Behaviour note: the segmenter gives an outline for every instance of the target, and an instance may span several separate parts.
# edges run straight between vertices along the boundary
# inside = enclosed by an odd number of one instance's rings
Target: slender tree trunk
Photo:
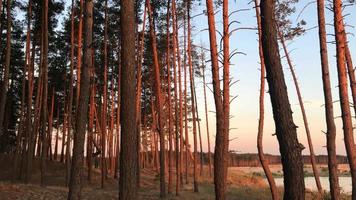
[[[11,55],[11,28],[12,24],[11,13],[11,0],[7,0],[7,6],[6,10],[7,16],[6,47],[5,61],[4,65],[3,78],[2,83],[0,87],[0,136],[6,132],[4,125],[5,109],[7,97],[7,93],[9,88],[10,61]]]
[[[352,61],[352,59],[350,51],[348,44],[348,41],[346,31],[345,34],[345,55],[348,72],[350,83],[351,92],[353,101],[353,105],[355,117],[356,117],[356,80],[354,67]]]
[[[167,5],[166,31],[167,39],[166,61],[167,71],[167,82],[168,104],[168,140],[169,144],[168,161],[169,159],[168,166],[168,194],[172,193],[173,186],[172,181],[173,183],[173,150],[172,125],[173,121],[172,117],[171,88],[171,65],[170,61],[171,57],[170,48],[170,39],[171,35],[170,30],[170,0],[168,0]],[[175,59],[173,54],[173,69],[175,66]],[[173,43],[173,48],[174,48],[174,44]],[[176,150],[177,153],[177,147],[175,150]],[[172,11],[173,13],[173,8]]]
[[[340,103],[342,116],[344,136],[344,140],[348,159],[349,163],[352,180],[352,198],[356,200],[356,156],[354,140],[351,113],[349,104],[349,100],[347,82],[347,75],[345,61],[345,43],[346,45],[345,36],[345,32],[342,11],[342,0],[333,0],[334,18],[335,35],[336,47],[336,53],[338,73]]]
[[[53,124],[54,108],[54,104],[55,90],[53,86],[52,90],[51,105],[51,106],[49,114],[48,122],[47,139],[48,143],[46,151],[48,152],[47,154],[47,158],[48,156],[52,162],[53,161],[52,148],[52,140]]]
[[[78,15],[79,19],[78,31],[78,35],[77,58],[77,74],[76,72],[77,79],[76,98],[76,103],[75,108],[78,109],[79,97],[80,97],[81,75],[81,68],[82,60],[81,62],[82,56],[82,40],[83,14],[84,4],[84,0],[80,0],[80,7]],[[73,12],[74,12],[73,8],[72,11]],[[73,2],[72,3],[73,5]]]
[[[183,49],[184,55],[184,91],[185,89],[184,94],[185,106],[184,105],[185,124],[185,147],[186,154],[185,159],[185,173],[186,183],[187,185],[189,181],[188,178],[189,158],[189,154],[188,152],[190,151],[189,138],[188,133],[189,135],[188,128],[188,117],[187,119],[188,114],[187,101],[188,103],[187,88],[188,90],[187,83],[187,73],[188,67],[186,64],[186,15],[185,8],[184,13],[184,19],[183,23],[184,27],[184,51]]]
[[[267,75],[267,79],[269,86],[270,95],[276,128],[276,133],[279,144],[282,161],[284,178],[284,199],[288,200],[301,199],[305,199],[305,190],[302,159],[301,152],[304,147],[298,142],[296,127],[293,121],[292,113],[288,97],[288,94],[284,78],[279,51],[277,39],[277,29],[275,21],[275,0],[265,0],[261,2],[261,18],[262,42],[263,52]]]
[[[190,5],[191,7],[190,1],[188,1],[187,6],[188,21],[187,26],[188,26],[187,43],[188,43],[187,50],[188,59],[190,76],[190,88],[192,107],[192,116],[194,145],[194,166],[193,171],[194,179],[194,192],[198,192],[199,191],[198,187],[197,166],[198,154],[197,145],[197,137],[196,116],[196,111],[194,93],[194,79],[193,68],[191,52],[191,34],[190,13]]]
[[[293,80],[296,90],[298,98],[298,100],[301,110],[305,129],[310,153],[310,158],[317,188],[320,196],[322,195],[323,191],[320,181],[319,172],[317,168],[317,164],[315,159],[315,155],[313,146],[309,127],[307,118],[300,90],[296,75],[293,67],[292,62],[285,44],[284,37],[281,32],[282,31],[278,31],[279,35],[282,46],[291,72]]]
[[[115,173],[114,178],[118,178],[119,165],[120,159],[120,128],[121,130],[120,123],[120,119],[121,101],[121,88],[120,90],[121,84],[121,64],[119,61],[118,68],[118,79],[117,81],[119,85],[118,84],[117,99],[117,109],[116,134],[117,141],[116,142],[116,158]]]
[[[138,152],[137,145],[137,134],[135,101],[131,101],[135,98],[136,93],[135,66],[136,63],[135,52],[135,15],[134,2],[130,0],[123,0],[120,2],[121,8],[120,14],[121,20],[121,32],[122,36],[121,41],[121,59],[122,63],[121,76],[121,93],[122,91],[121,100],[122,105],[121,116],[121,122],[122,126],[121,133],[121,147],[120,166],[119,189],[119,199],[125,200],[126,199],[137,199],[137,169],[138,165],[137,160]]]
[[[48,113],[47,107],[48,85],[48,0],[44,0],[44,6],[42,23],[43,27],[42,40],[43,40],[42,44],[43,46],[41,54],[42,54],[42,61],[41,66],[43,69],[42,74],[43,72],[43,78],[42,85],[43,83],[42,102],[42,113],[41,117],[42,117],[41,123],[42,127],[41,144],[42,142],[41,148],[42,146],[41,161],[41,185],[43,186],[45,183],[46,168],[47,148],[47,111]]]
[[[84,49],[84,60],[83,67],[81,75],[81,82],[80,95],[77,113],[76,121],[76,125],[74,137],[73,156],[71,167],[70,181],[69,186],[68,200],[76,200],[81,198],[82,178],[82,174],[84,158],[84,148],[85,136],[87,121],[88,107],[90,88],[90,71],[93,67],[92,50],[92,41],[93,19],[93,0],[86,0],[85,9],[85,26]]]
[[[202,71],[203,85],[204,99],[205,111],[206,125],[207,137],[208,153],[208,157],[209,173],[210,178],[212,175],[212,159],[210,143],[209,123],[207,122],[209,121],[208,116],[207,102],[206,91],[206,87],[205,70],[205,61],[203,58],[202,62],[203,66],[204,66]]]
[[[230,102],[229,97],[229,84],[230,80],[229,75],[229,34],[228,11],[228,2],[225,0],[223,2],[223,29],[224,27],[223,37],[223,96],[221,91],[220,82],[218,58],[217,44],[216,39],[214,14],[213,3],[211,0],[206,0],[209,26],[210,48],[212,63],[213,85],[214,96],[216,111],[216,140],[214,158],[214,179],[216,199],[226,199],[226,190],[227,168],[228,163],[229,123],[229,106]]]
[[[94,117],[95,99],[95,87],[93,71],[92,69],[90,76],[91,78],[91,88],[89,112],[88,134],[88,145],[87,156],[88,162],[87,160],[88,166],[88,181],[91,182],[92,176],[92,160],[93,146],[94,138],[93,140],[94,128]]]
[[[28,99],[26,99],[26,80],[25,75],[27,74],[23,73],[22,88],[21,111],[21,124],[19,127],[17,143],[16,149],[17,148],[14,160],[14,169],[17,170],[18,166],[18,157],[19,155],[21,150],[19,144],[22,143],[22,151],[25,152],[26,148],[26,143],[28,148],[30,145],[30,133],[28,127],[28,119],[29,117],[30,121],[32,116],[29,116],[29,115],[32,105],[27,102],[27,114],[25,117],[25,104]],[[28,8],[27,29],[26,37],[25,56],[24,72],[27,71],[28,76],[28,85],[29,84],[32,79],[32,76],[30,80],[30,74],[31,67],[30,62],[31,64],[30,49],[30,36],[31,30],[30,30],[32,10],[31,5],[32,5],[31,0],[29,0],[28,4]],[[22,174],[22,170],[20,168],[19,174],[19,178],[21,178]],[[0,15],[1,17],[1,13],[2,1],[0,0]],[[22,142],[21,136],[22,137],[25,136],[25,140]],[[30,87],[29,85],[28,86],[28,92],[29,94]],[[23,161],[25,155],[22,155],[22,159]],[[26,131],[25,132],[24,127],[26,127]],[[31,101],[32,99],[32,94],[31,96]]]
[[[153,16],[151,6],[149,0],[147,3],[147,7],[149,15],[150,27],[150,33],[152,44],[153,59],[154,67],[155,90],[156,102],[156,106],[158,110],[158,128],[160,140],[160,195],[162,199],[166,196],[165,175],[165,150],[164,129],[163,106],[161,89],[160,72],[160,68],[158,58],[157,48],[156,35],[153,20]]]
[[[140,135],[141,129],[141,106],[142,86],[142,64],[143,60],[144,44],[146,23],[147,7],[145,2],[142,28],[140,42],[139,56],[138,60],[137,73],[137,84],[136,103],[136,111],[137,117],[136,121],[137,125],[137,131],[138,139]],[[140,187],[140,167],[138,167],[137,170],[137,186]],[[139,149],[140,144],[139,140],[138,140],[137,147]],[[139,158],[139,151],[138,152],[138,160]]]
[[[103,49],[104,55],[104,73],[103,94],[103,101],[101,113],[101,134],[102,132],[101,139],[101,144],[102,148],[101,157],[101,188],[104,188],[104,182],[106,175],[106,169],[105,171],[106,165],[106,160],[105,156],[106,150],[106,145],[107,125],[107,30],[108,17],[107,14],[107,0],[105,0],[105,15],[104,19],[105,23],[104,28],[104,51]]]
[[[32,0],[29,0],[28,5],[27,31],[26,38],[26,63],[28,67],[27,69],[28,69],[27,73],[28,79],[27,84],[28,82],[28,92],[26,102],[27,100],[27,106],[26,127],[27,148],[27,152],[26,159],[27,161],[25,177],[25,183],[29,182],[31,177],[30,173],[32,166],[31,167],[32,161],[31,163],[32,157],[33,136],[32,129],[32,111],[33,79],[33,69],[32,65],[30,52],[31,34],[31,28],[32,6]],[[32,57],[34,57],[34,52],[35,46],[33,45]]]
[[[57,161],[58,153],[58,146],[59,136],[60,124],[59,120],[60,112],[60,103],[58,99],[57,108],[57,120],[56,118],[57,124],[55,141],[54,154],[54,160]]]
[[[336,136],[336,128],[334,120],[333,103],[331,88],[329,69],[328,56],[325,21],[325,5],[324,0],[317,0],[318,18],[319,36],[320,46],[321,64],[324,94],[325,106],[325,113],[327,129],[327,133],[326,136],[327,140],[328,162],[329,174],[330,194],[332,200],[336,200],[340,198],[340,191],[338,177],[338,165],[336,155],[336,146],[335,142]]]
[[[73,110],[72,108],[73,104],[74,88],[73,90],[74,78],[74,42],[75,38],[74,33],[75,32],[74,27],[75,4],[74,0],[72,0],[71,11],[71,46],[70,61],[70,71],[69,92],[69,96],[67,108],[67,129],[66,152],[66,182],[67,186],[69,184],[71,160],[70,149],[71,151],[71,140],[72,120]],[[76,65],[80,66],[81,64],[81,55],[82,54],[78,53],[78,64]],[[79,51],[79,45],[81,46],[81,37],[81,33],[79,38],[78,36],[78,39],[80,38],[80,40],[78,40],[78,51]]]
[[[202,141],[201,132],[200,123],[199,112],[197,102],[196,88],[195,83],[194,76],[193,78],[194,94],[195,103],[197,119],[198,131],[199,135],[200,155],[200,176],[204,175],[203,174],[203,163],[204,161],[203,156]]]
[[[265,158],[263,148],[263,142],[264,120],[264,107],[265,85],[265,67],[263,51],[262,46],[262,40],[261,23],[261,19],[258,0],[255,0],[255,9],[257,21],[258,29],[258,34],[259,52],[261,71],[260,84],[260,88],[259,111],[259,117],[260,115],[258,127],[257,142],[258,153],[260,161],[268,181],[273,200],[277,200],[280,199],[279,195],[274,178],[273,178],[271,170],[270,171],[268,160]]]

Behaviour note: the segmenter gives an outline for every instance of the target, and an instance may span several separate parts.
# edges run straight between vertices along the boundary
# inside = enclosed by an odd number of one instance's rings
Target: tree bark
[[[340,103],[342,116],[344,136],[344,140],[348,159],[349,163],[352,180],[352,198],[356,200],[356,156],[354,140],[351,113],[350,109],[347,82],[347,74],[345,62],[345,43],[346,45],[345,36],[345,32],[342,11],[342,0],[333,0],[334,18],[335,37],[336,45],[336,53],[338,74],[339,88]]]
[[[76,200],[81,198],[82,180],[82,174],[84,158],[84,147],[87,119],[90,88],[90,71],[93,67],[92,50],[93,11],[93,0],[86,0],[85,9],[85,26],[84,49],[84,60],[83,67],[81,75],[81,81],[80,94],[79,101],[81,102],[78,106],[76,121],[76,125],[74,137],[73,156],[72,161],[69,187],[68,200]]]
[[[130,199],[137,199],[137,170],[138,164],[137,134],[135,101],[131,101],[135,98],[136,94],[135,65],[136,65],[135,50],[135,17],[134,2],[130,0],[123,0],[120,2],[121,8],[120,14],[121,20],[121,62],[122,60],[121,69],[121,93],[122,91],[121,100],[122,105],[121,114],[121,148],[120,165],[119,188],[119,199],[123,200]]]
[[[264,118],[264,107],[265,85],[265,67],[263,51],[262,46],[262,40],[261,23],[261,19],[258,0],[255,0],[255,9],[257,21],[258,29],[258,34],[259,52],[261,71],[260,84],[260,88],[259,111],[259,117],[260,115],[258,127],[257,142],[258,153],[261,164],[267,178],[269,184],[272,197],[273,200],[277,200],[280,199],[279,195],[274,178],[273,178],[271,170],[270,170],[268,162],[264,155],[263,146],[263,140]]]
[[[187,46],[187,50],[188,60],[190,80],[190,92],[191,96],[192,114],[193,131],[194,145],[194,166],[193,170],[194,192],[199,192],[198,184],[197,169],[198,152],[197,147],[197,136],[196,117],[196,113],[195,100],[194,95],[195,97],[194,90],[194,79],[192,59],[191,52],[191,28],[190,19],[191,21],[190,13],[190,9],[191,3],[192,2],[188,1],[187,6],[187,12],[188,16],[187,27],[188,25],[187,41],[188,45]]]
[[[269,85],[269,89],[276,129],[276,133],[279,144],[282,160],[284,179],[284,199],[292,200],[296,199],[300,200],[305,198],[305,192],[302,157],[301,154],[303,147],[298,141],[296,127],[293,121],[292,113],[288,97],[288,94],[284,78],[278,46],[277,37],[277,29],[275,19],[275,0],[266,0],[261,2],[262,43],[264,59],[266,67],[267,79]]]
[[[157,49],[156,35],[153,20],[153,18],[151,6],[149,0],[147,3],[147,7],[149,15],[150,27],[150,33],[152,44],[153,60],[154,66],[155,92],[156,102],[156,106],[158,110],[158,129],[160,140],[160,195],[162,199],[166,196],[165,175],[165,154],[164,125],[163,110],[163,106],[161,90],[160,71]]]
[[[322,72],[322,76],[324,93],[325,107],[325,113],[327,129],[326,137],[327,139],[328,163],[329,175],[330,191],[331,199],[336,200],[340,198],[340,191],[338,177],[338,171],[336,153],[336,146],[335,142],[336,136],[336,128],[334,120],[333,103],[331,88],[329,69],[328,56],[325,21],[325,5],[324,0],[317,0],[318,18],[319,37],[320,47],[321,64]]]
[[[138,61],[137,72],[137,84],[136,103],[136,114],[137,114],[136,118],[137,128],[137,132],[138,138],[139,138],[141,130],[141,107],[142,87],[142,66],[143,58],[144,46],[145,40],[144,42],[145,36],[146,21],[147,7],[145,2],[142,28],[140,40],[140,45]],[[140,165],[137,169],[137,186],[140,187]],[[139,149],[140,144],[139,139],[137,145],[138,149]],[[138,160],[140,152],[138,150]]]

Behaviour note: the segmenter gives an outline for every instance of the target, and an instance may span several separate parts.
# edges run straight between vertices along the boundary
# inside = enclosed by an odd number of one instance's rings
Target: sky
[[[237,50],[244,53],[233,57],[231,61],[231,77],[239,82],[230,88],[231,96],[238,96],[231,104],[230,112],[232,116],[230,123],[230,142],[229,149],[241,153],[257,153],[257,133],[259,114],[259,90],[260,79],[257,30],[241,30],[234,33],[230,38],[230,51]],[[303,19],[308,23],[305,28],[309,30],[303,35],[287,43],[291,58],[294,65],[306,110],[314,148],[316,154],[327,154],[326,146],[326,135],[322,132],[326,130],[322,82],[317,23],[317,10],[315,2],[304,8],[310,1],[301,0],[296,6],[298,12],[290,17],[295,24],[300,13],[299,21]],[[284,57],[282,61],[291,107],[295,124],[300,128],[297,129],[299,141],[306,147],[302,153],[309,154],[308,146],[300,108],[292,78]],[[246,0],[229,0],[229,7],[230,13],[240,9],[245,10],[231,15],[230,21],[238,21],[230,29],[245,27],[256,28],[256,22],[254,4]],[[279,147],[276,136],[272,136],[275,132],[275,128],[269,96],[266,92],[265,101],[265,120],[263,144],[265,153],[279,154]],[[201,15],[192,19],[192,35],[194,44],[209,48],[209,37],[208,32],[203,30],[208,28],[207,15]],[[349,45],[352,56],[356,54],[355,26],[356,18],[356,5],[348,7],[344,10],[344,15],[348,14],[345,19],[349,39]],[[204,106],[202,79],[196,78],[199,118],[200,117],[201,134],[203,142],[203,151],[207,152],[207,139]],[[328,47],[332,92],[334,101],[338,100],[337,73],[334,44],[329,43]],[[337,154],[345,155],[340,108],[340,103],[334,103],[335,121],[337,128],[337,136],[336,140]],[[215,138],[215,107],[212,93],[207,88],[208,110],[211,149],[214,150]],[[334,41],[333,30],[333,13],[326,8],[326,20],[328,37],[329,42]],[[206,8],[205,1],[201,0],[193,6],[192,16],[202,13]],[[216,16],[217,29],[222,30],[222,13],[220,7]],[[207,62],[207,82],[211,82],[211,66]],[[66,0],[66,7],[71,3]],[[266,84],[266,91],[268,91],[268,84]],[[189,141],[193,141],[192,134]],[[211,55],[207,51],[206,56]]]
[[[231,87],[231,96],[239,95],[231,104],[230,110],[232,117],[230,124],[230,140],[229,149],[242,153],[257,153],[256,143],[259,114],[258,102],[259,96],[260,72],[257,37],[257,30],[240,30],[232,35],[230,39],[230,51],[236,49],[247,54],[234,56],[231,62],[231,77],[239,82]],[[299,18],[306,21],[308,31],[303,35],[288,43],[290,54],[298,79],[307,115],[315,152],[317,154],[326,154],[326,135],[321,131],[326,131],[322,82],[317,23],[317,13],[316,2],[306,7]],[[305,130],[294,84],[288,66],[284,58],[282,62],[295,124],[299,127],[297,131],[299,141],[306,147],[302,154],[309,154]],[[230,21],[234,20],[240,22],[234,24],[232,29],[242,27],[256,28],[256,20],[253,5],[244,0],[229,0],[230,13],[242,9],[249,9],[231,15]],[[279,154],[279,146],[276,137],[271,135],[275,133],[275,127],[268,92],[265,97],[265,123],[263,143],[265,153]],[[192,19],[194,41],[195,45],[201,42],[205,47],[209,47],[209,36],[207,31],[201,31],[208,28],[207,16],[203,15]],[[344,9],[344,15],[349,14],[344,21],[348,24],[347,31],[349,35],[349,44],[352,56],[355,55],[356,49],[355,30],[352,26],[356,26],[356,5]],[[337,86],[338,82],[335,55],[335,44],[328,44],[332,92],[334,101],[339,99]],[[207,151],[206,132],[206,126],[204,114],[202,79],[196,78],[199,115],[201,119],[201,132],[203,140],[204,151]],[[337,128],[337,136],[336,140],[337,154],[345,155],[342,127],[340,115],[340,103],[334,103],[335,121]],[[207,89],[208,95],[209,125],[212,149],[215,142],[215,108],[212,93]],[[291,20],[296,23],[297,16],[309,1],[301,1],[296,5],[297,13],[291,16]],[[200,13],[207,8],[204,1],[194,7],[194,13]],[[216,22],[218,29],[222,31],[222,11],[216,14]],[[332,25],[327,25],[328,41],[334,41]],[[326,9],[326,23],[333,24],[333,13]],[[209,82],[211,82],[211,68],[208,62],[207,73]]]

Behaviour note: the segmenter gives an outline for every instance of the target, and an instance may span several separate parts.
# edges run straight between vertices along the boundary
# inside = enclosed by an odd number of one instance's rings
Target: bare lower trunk
[[[301,110],[305,129],[310,153],[310,158],[312,166],[313,173],[315,178],[316,185],[320,196],[322,195],[323,191],[320,181],[319,172],[317,168],[317,164],[315,158],[314,148],[312,142],[311,135],[307,118],[304,106],[304,102],[303,102],[299,86],[297,79],[287,48],[285,44],[284,37],[280,31],[279,30],[279,35],[282,46],[286,57],[289,68],[291,72],[294,84],[296,89],[298,100]]]
[[[79,101],[76,120],[76,124],[74,137],[73,156],[72,161],[69,187],[68,200],[77,200],[81,199],[82,179],[82,175],[84,159],[84,147],[87,119],[90,88],[90,71],[93,67],[92,50],[92,39],[93,17],[93,0],[86,0],[85,9],[85,26],[84,49],[84,60],[82,72],[80,75],[81,77],[81,84]]]
[[[354,140],[351,113],[349,103],[349,99],[347,83],[347,75],[345,61],[345,32],[342,11],[342,0],[333,0],[334,16],[335,37],[336,45],[336,53],[338,73],[340,103],[342,116],[344,136],[344,140],[346,149],[347,156],[349,161],[350,169],[352,179],[352,198],[356,200],[356,156]]]
[[[276,133],[278,141],[282,160],[284,179],[284,200],[300,200],[305,198],[305,190],[302,159],[301,152],[303,147],[299,142],[297,136],[296,127],[293,121],[292,113],[288,97],[288,94],[284,78],[279,51],[277,39],[277,31],[275,17],[275,0],[265,0],[261,2],[261,6],[262,42],[263,52],[267,75],[267,79],[269,86],[270,95],[276,129]]]
[[[157,49],[156,34],[154,28],[153,17],[150,2],[147,2],[147,6],[149,15],[150,27],[150,34],[152,42],[153,59],[154,67],[155,90],[156,102],[156,106],[158,110],[158,127],[160,142],[160,195],[162,199],[166,196],[165,175],[165,156],[164,127],[163,110],[163,106],[161,90],[160,71]]]
[[[194,159],[193,178],[194,192],[199,192],[198,185],[198,179],[197,174],[198,176],[197,166],[198,154],[197,145],[198,147],[197,140],[197,136],[196,117],[196,113],[194,88],[193,68],[191,52],[191,38],[190,11],[190,7],[191,5],[189,0],[187,4],[188,16],[188,20],[187,27],[188,25],[187,44],[188,42],[187,49],[188,61],[189,65],[190,85],[191,103],[192,107],[192,116],[193,130],[194,150]]]
[[[327,129],[327,133],[326,136],[327,140],[328,162],[329,176],[330,190],[331,200],[338,200],[340,197],[340,191],[338,177],[338,173],[336,153],[336,147],[335,143],[336,135],[336,128],[334,120],[333,103],[332,96],[330,79],[328,58],[327,45],[326,33],[325,20],[325,5],[324,0],[317,0],[318,16],[319,36],[320,46],[321,64],[324,94],[325,106],[325,113]]]
[[[264,155],[263,146],[263,140],[264,118],[264,107],[265,85],[265,66],[262,45],[262,40],[261,23],[261,19],[259,7],[259,4],[257,0],[255,0],[255,7],[258,29],[258,35],[259,51],[261,71],[260,84],[260,88],[259,111],[259,122],[258,126],[257,143],[258,153],[260,161],[268,181],[273,200],[277,200],[280,199],[274,178],[273,179],[272,173],[269,167],[269,164],[267,160]]]
[[[138,136],[136,132],[137,131],[135,101],[136,91],[135,68],[136,63],[135,52],[135,15],[134,2],[130,0],[123,0],[120,2],[121,8],[120,14],[121,24],[121,69],[121,83],[120,87],[122,108],[120,117],[122,126],[121,131],[121,148],[120,165],[119,188],[119,199],[137,199],[137,177],[138,157],[137,159],[138,153],[137,144]]]

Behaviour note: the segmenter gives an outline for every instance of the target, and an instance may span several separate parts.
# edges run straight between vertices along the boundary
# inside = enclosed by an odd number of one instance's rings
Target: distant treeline
[[[260,166],[260,162],[258,156],[258,154],[249,153],[243,154],[231,153],[230,156],[229,162],[229,166],[242,167],[246,167],[248,166],[253,167]],[[269,164],[281,164],[281,159],[280,155],[277,155],[265,154],[265,158],[267,159]],[[327,155],[316,155],[315,159],[318,164],[327,164],[328,160]],[[348,162],[347,157],[345,156],[338,155],[337,158],[337,162],[340,164],[347,164]],[[304,155],[302,156],[303,160],[303,164],[311,164],[310,161],[310,156],[308,155]]]

